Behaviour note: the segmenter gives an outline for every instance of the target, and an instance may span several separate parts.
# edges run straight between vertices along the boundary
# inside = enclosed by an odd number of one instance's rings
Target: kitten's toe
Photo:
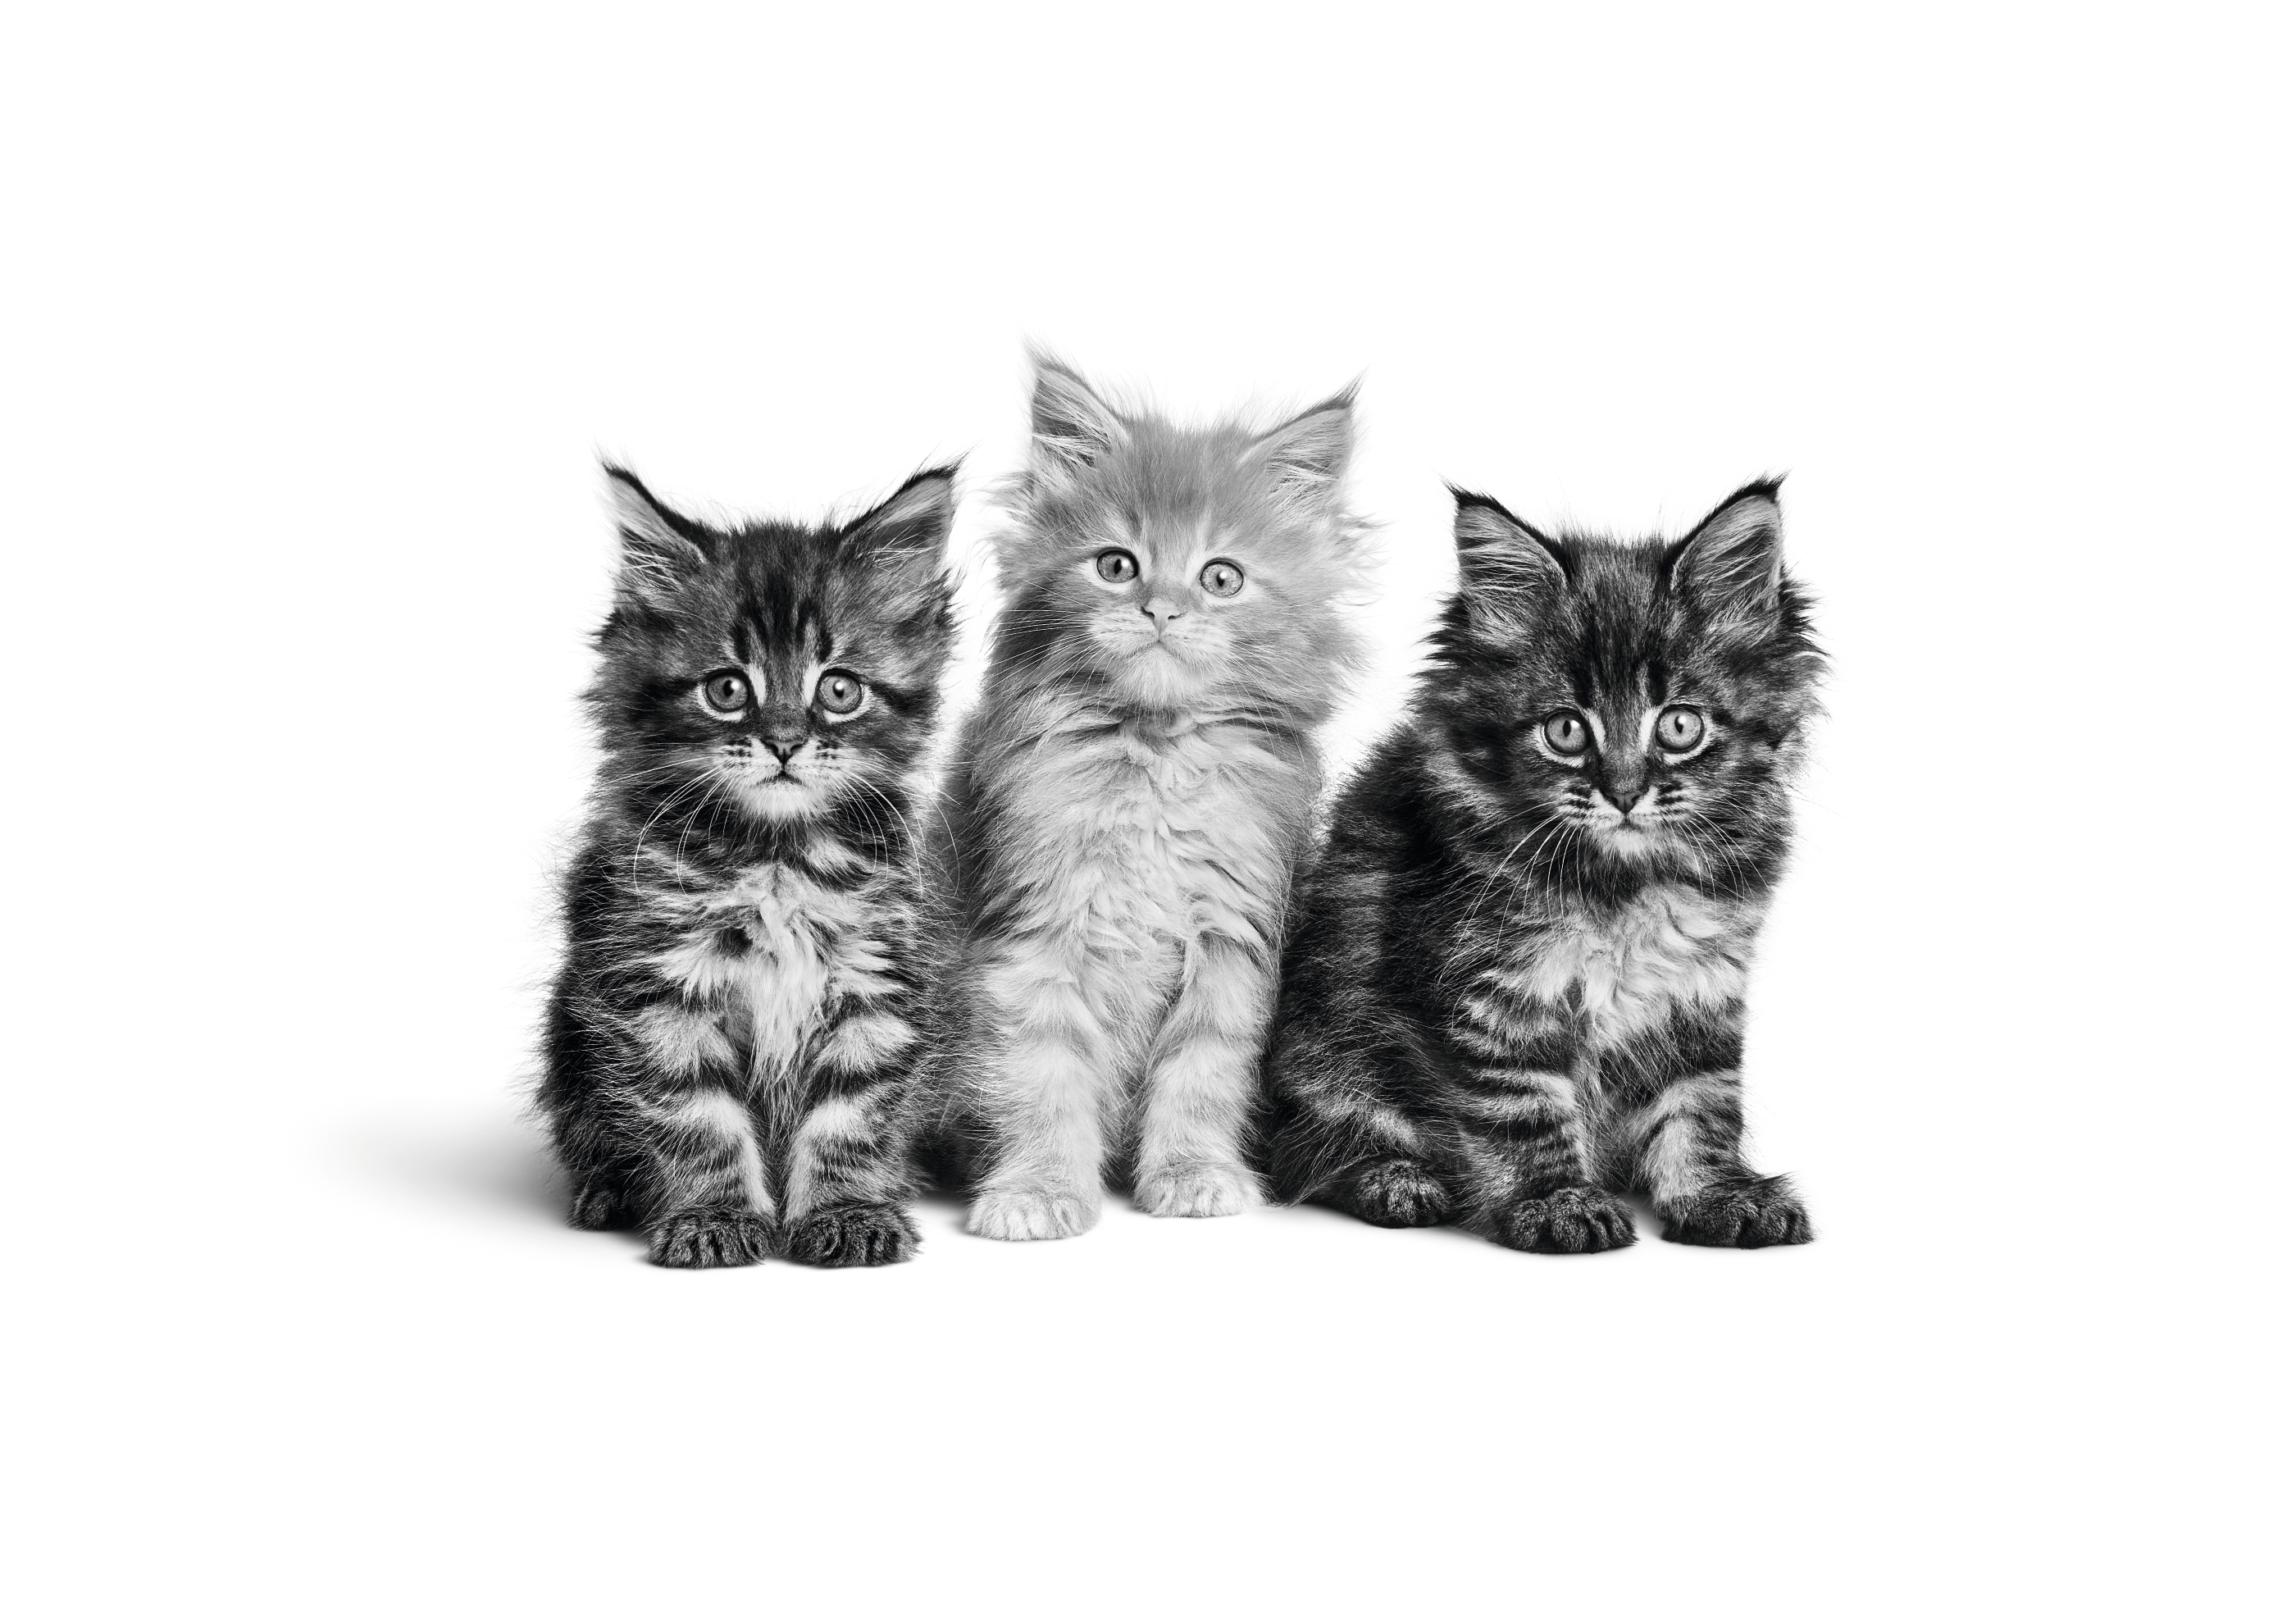
[[[785,1254],[791,1261],[825,1267],[872,1267],[906,1261],[916,1252],[920,1234],[908,1215],[898,1207],[889,1203],[831,1209],[808,1215],[792,1226],[785,1243]]]
[[[1098,1202],[1076,1194],[1029,1190],[982,1191],[968,1212],[965,1227],[974,1234],[1005,1242],[1066,1238],[1082,1234],[1097,1220]]]
[[[746,1266],[758,1262],[768,1255],[771,1237],[767,1220],[758,1213],[733,1209],[693,1209],[670,1214],[654,1227],[649,1260],[666,1267],[707,1268]]]
[[[1782,1176],[1713,1187],[1665,1210],[1662,1239],[1686,1244],[1747,1249],[1809,1243],[1815,1234],[1802,1202]]]
[[[626,1229],[634,1226],[635,1218],[619,1182],[595,1177],[584,1182],[577,1188],[570,1204],[568,1222],[576,1229],[602,1231]]]
[[[1439,1226],[1449,1217],[1451,1202],[1445,1186],[1423,1162],[1399,1157],[1369,1163],[1340,1177],[1324,1198],[1330,1204],[1374,1226],[1394,1228]]]
[[[1492,1239],[1513,1249],[1546,1253],[1579,1253],[1603,1251],[1628,1246],[1637,1238],[1630,1212],[1616,1197],[1589,1185],[1560,1189],[1542,1197],[1521,1201],[1497,1213],[1492,1226]]]
[[[1234,1164],[1212,1164],[1147,1172],[1135,1181],[1135,1205],[1151,1216],[1196,1218],[1234,1215],[1259,1202],[1258,1185],[1248,1169]]]

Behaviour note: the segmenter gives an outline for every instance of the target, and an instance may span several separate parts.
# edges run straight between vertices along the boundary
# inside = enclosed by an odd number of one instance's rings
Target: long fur
[[[1244,1148],[1294,871],[1304,852],[1321,772],[1312,736],[1356,648],[1337,605],[1357,579],[1362,529],[1341,493],[1352,439],[1351,397],[1342,393],[1276,426],[1180,427],[1147,412],[1118,410],[1062,363],[1037,357],[1031,461],[1012,493],[1013,517],[997,549],[1005,595],[981,701],[964,730],[952,781],[949,854],[964,939],[955,997],[966,1029],[951,1054],[949,1109],[972,1142],[972,1232],[1011,1240],[1071,1236],[1096,1220],[1104,1179],[1128,1181],[1141,1208],[1168,1217],[1233,1214],[1259,1198]],[[1134,578],[1108,579],[1100,560],[1113,550],[1133,562]],[[1212,565],[1241,572],[1232,595],[1206,584]]]
[[[571,1219],[578,1227],[644,1227],[654,1262],[680,1267],[750,1264],[771,1253],[828,1266],[897,1262],[914,1251],[912,1145],[917,1127],[916,1065],[936,1045],[931,983],[936,947],[923,897],[915,819],[952,627],[942,554],[953,510],[953,469],[929,470],[850,524],[819,527],[766,522],[716,529],[674,513],[626,471],[608,470],[623,559],[589,706],[605,751],[586,825],[564,887],[567,953],[550,1009],[541,1106],[574,1189]],[[740,705],[712,704],[711,677],[742,682]],[[845,680],[859,685],[859,709],[835,714]]]
[[[1788,848],[1790,779],[1800,758],[1820,668],[1802,592],[1784,570],[1775,482],[1744,488],[1680,541],[1636,545],[1540,534],[1488,497],[1456,492],[1460,578],[1410,713],[1345,788],[1288,954],[1282,1009],[1270,1056],[1267,1165],[1280,1199],[1325,1202],[1385,1226],[1455,1223],[1525,1251],[1583,1252],[1628,1244],[1635,1230],[1620,1193],[1647,1195],[1674,1241],[1753,1247],[1809,1239],[1808,1218],[1784,1180],[1758,1177],[1741,1156],[1740,1069],[1745,966]],[[1703,718],[1697,746],[1671,750],[1657,732],[1674,706]]]

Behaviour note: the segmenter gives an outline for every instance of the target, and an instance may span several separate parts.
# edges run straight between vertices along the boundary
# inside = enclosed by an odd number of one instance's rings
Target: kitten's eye
[[[737,672],[721,671],[705,678],[702,686],[703,700],[710,709],[722,712],[738,712],[747,708],[750,699],[750,688],[746,677]]]
[[[1215,561],[1207,564],[1200,574],[1200,583],[1207,592],[1218,596],[1232,596],[1241,590],[1244,577],[1241,568],[1226,561]]]
[[[1136,578],[1139,572],[1137,562],[1133,554],[1122,549],[1111,548],[1103,551],[1097,555],[1095,562],[1096,570],[1101,578],[1114,583],[1128,582]]]
[[[1661,748],[1672,751],[1682,751],[1694,748],[1703,737],[1706,730],[1704,720],[1697,710],[1685,706],[1671,706],[1662,711],[1657,720],[1655,732]]]
[[[848,715],[857,709],[862,703],[865,691],[860,680],[849,674],[832,670],[823,675],[816,686],[816,699],[823,709],[833,715]]]
[[[1558,711],[1546,718],[1541,725],[1546,742],[1560,755],[1573,756],[1584,753],[1589,742],[1589,732],[1583,718],[1575,712]]]

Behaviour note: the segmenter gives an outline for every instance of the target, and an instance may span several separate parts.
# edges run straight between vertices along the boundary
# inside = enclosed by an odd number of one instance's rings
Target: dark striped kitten
[[[1487,497],[1456,492],[1461,586],[1443,617],[1412,712],[1346,787],[1290,950],[1271,1064],[1270,1172],[1280,1198],[1324,1202],[1386,1227],[1455,1223],[1523,1251],[1578,1252],[1628,1245],[1636,1233],[1621,1192],[1647,1196],[1673,1241],[1749,1248],[1809,1240],[1809,1220],[1783,1177],[1759,1177],[1741,1157],[1740,1068],[1745,966],[1789,843],[1788,779],[1798,764],[1820,669],[1801,593],[1784,570],[1775,483],[1761,481],[1735,494],[1680,542],[1636,545],[1538,533]]]
[[[919,473],[880,507],[840,528],[758,522],[717,529],[672,513],[625,471],[608,469],[623,549],[614,606],[598,638],[602,673],[587,697],[605,759],[564,900],[569,947],[550,1013],[541,1103],[574,1189],[571,1220],[578,1227],[648,1227],[653,1262],[692,1268],[754,1263],[770,1252],[827,1266],[899,1262],[914,1251],[912,1068],[922,1053],[924,951],[919,857],[911,823],[952,629],[943,551],[953,512],[953,469]]]

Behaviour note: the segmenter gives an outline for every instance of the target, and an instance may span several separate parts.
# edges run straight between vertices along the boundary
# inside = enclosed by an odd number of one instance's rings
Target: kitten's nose
[[[1159,633],[1185,612],[1183,607],[1174,601],[1159,597],[1147,600],[1141,607],[1141,612],[1150,618]]]
[[[1636,805],[1643,798],[1644,791],[1644,785],[1613,787],[1605,791],[1606,797],[1620,814],[1622,818],[1630,817]]]
[[[801,713],[789,712],[770,716],[764,719],[759,731],[760,741],[784,762],[805,742],[809,732],[808,721]]]

